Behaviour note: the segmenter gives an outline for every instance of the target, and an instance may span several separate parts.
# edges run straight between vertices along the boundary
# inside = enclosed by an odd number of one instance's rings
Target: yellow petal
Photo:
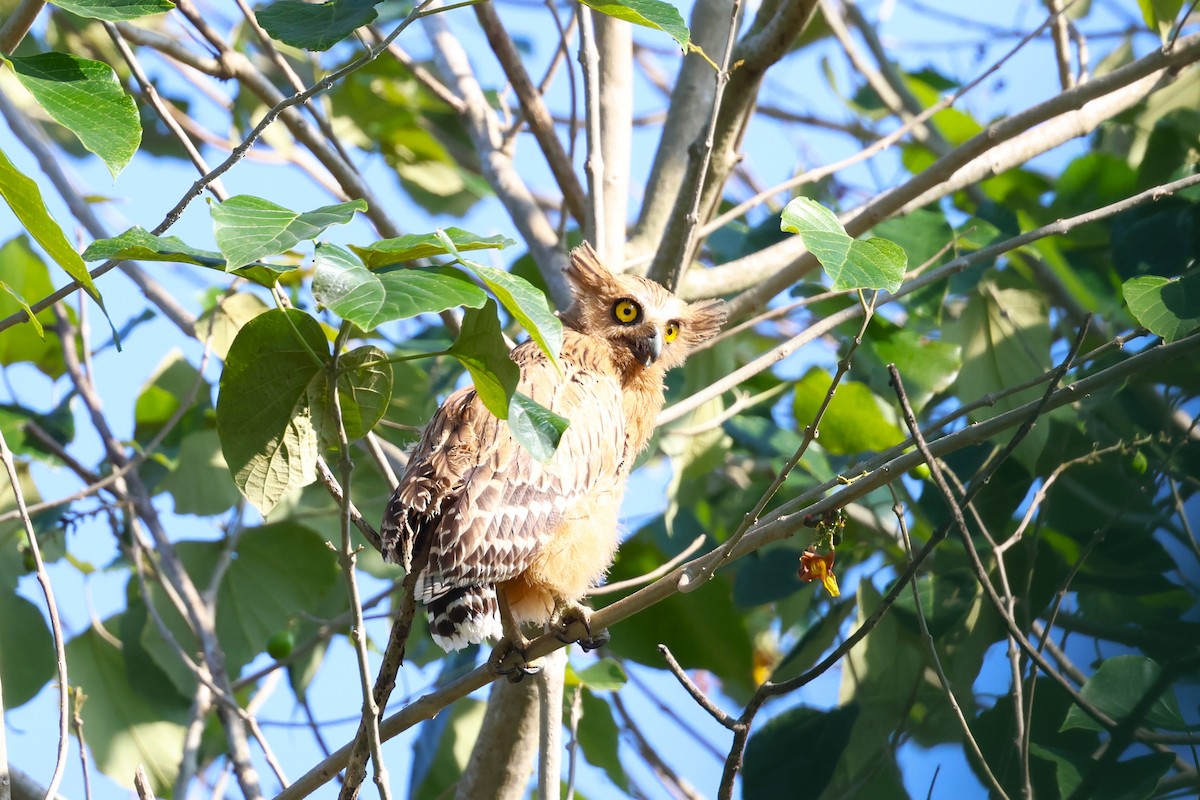
[[[835,575],[831,572],[826,572],[822,579],[823,585],[830,595],[835,598],[840,596],[840,590]]]

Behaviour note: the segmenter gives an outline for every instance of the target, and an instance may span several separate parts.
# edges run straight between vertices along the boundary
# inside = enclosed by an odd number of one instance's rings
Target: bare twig
[[[69,696],[69,687],[64,635],[52,585],[43,560],[37,536],[27,510],[23,491],[12,454],[1,431],[0,434],[0,453],[22,521],[26,535],[26,544],[35,564],[35,573],[46,603],[54,643],[59,697],[59,737],[54,770],[45,796],[50,797],[55,795],[63,777],[68,750]]]

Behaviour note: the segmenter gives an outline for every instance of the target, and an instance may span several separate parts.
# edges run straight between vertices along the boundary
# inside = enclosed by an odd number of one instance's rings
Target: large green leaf
[[[1106,659],[1080,690],[1080,694],[1096,708],[1116,720],[1121,721],[1126,717],[1161,674],[1161,666],[1151,659],[1137,655],[1121,655]],[[1144,724],[1174,730],[1186,730],[1187,726],[1182,717],[1173,691],[1168,688],[1150,708],[1144,718]],[[1062,730],[1076,728],[1102,730],[1098,723],[1076,706],[1072,706],[1062,725]]]
[[[487,298],[486,293],[456,269],[443,267],[400,269],[371,271],[350,253],[336,246],[323,243],[317,245],[314,259],[315,271],[312,287],[314,298],[330,310],[368,332],[383,323],[424,313],[434,313],[458,306],[481,308]]]
[[[349,223],[355,212],[366,210],[366,202],[360,199],[318,208],[308,212],[298,213],[255,196],[238,195],[219,203],[212,204],[211,211],[216,242],[227,263],[227,270],[235,270],[268,256],[284,253],[300,242],[314,239],[332,225]]]
[[[0,677],[3,693],[2,700],[7,711],[29,702],[55,673],[55,653],[53,641],[41,612],[32,602],[11,591],[0,591]]]
[[[538,460],[544,463],[549,462],[556,450],[563,435],[570,424],[569,420],[553,412],[521,393],[514,391],[509,407],[508,422],[515,438],[524,447]]]
[[[78,136],[84,147],[102,159],[115,178],[132,158],[141,141],[142,129],[136,105],[119,84],[111,67],[104,63],[61,53],[51,52],[25,57],[12,56],[7,59],[18,79],[52,118]]]
[[[580,0],[587,6],[603,14],[644,27],[664,31],[674,39],[685,52],[689,49],[690,33],[678,11],[674,6],[661,0],[625,0],[621,2],[614,0]]]
[[[851,238],[832,212],[818,203],[806,197],[797,197],[788,203],[782,214],[781,229],[800,235],[807,249],[817,258],[832,281],[832,288],[839,291],[855,289],[881,289],[891,292],[898,291],[909,263],[904,250],[894,242],[878,237],[863,241]]]
[[[478,738],[486,707],[483,701],[466,700],[454,704],[448,712],[424,723],[414,746],[414,763],[410,796],[414,800],[434,800],[453,795],[453,790],[467,764],[473,747]]]
[[[335,552],[328,547],[325,538],[310,529],[291,521],[244,530],[237,543],[236,556],[230,561],[218,587],[216,627],[230,673],[235,677],[256,655],[264,651],[270,637],[295,618],[324,611],[328,593],[335,587],[339,573]],[[141,630],[140,641],[157,665],[166,672],[183,696],[192,696],[195,685],[195,675],[179,658],[176,650],[162,636],[153,620],[148,620]],[[223,542],[185,541],[176,544],[177,552],[193,582],[202,588],[210,585],[216,567],[223,557]],[[198,646],[195,638],[157,584],[151,586],[150,599],[177,640],[187,649]]]
[[[882,451],[904,440],[905,436],[894,420],[894,413],[877,398],[865,384],[843,379],[838,385],[837,389],[819,424],[820,444],[827,452],[843,455]],[[796,385],[793,406],[797,424],[801,426],[811,424],[832,382],[832,376],[820,367],[812,367]]]
[[[175,8],[175,4],[166,0],[54,0],[53,4],[79,16],[115,22],[134,19],[153,14],[163,13]]]
[[[237,501],[240,495],[223,456],[217,431],[209,429],[197,431],[183,436],[179,446],[176,467],[161,481],[158,488],[171,494],[174,500],[174,510],[176,514],[215,515],[230,509]]]
[[[12,294],[0,293],[0,318],[4,318],[25,306],[24,298],[36,300],[51,294],[53,289],[48,269],[32,249],[28,238],[22,235],[6,242],[0,249],[0,277]],[[4,332],[0,339],[0,364],[9,365],[20,362],[29,362],[49,377],[56,378],[66,372],[60,339],[54,331],[55,321],[53,310],[47,307],[37,317],[40,325],[20,325]],[[73,311],[68,307],[67,312],[73,321]]]
[[[92,755],[101,771],[121,785],[132,788],[134,773],[139,765],[144,766],[157,794],[169,793],[182,755],[185,729],[189,714],[186,702],[181,699],[175,706],[151,699],[143,686],[132,683],[138,677],[130,672],[121,650],[94,629],[89,628],[66,645],[70,684],[84,691],[88,698],[82,709],[85,735]]]
[[[1122,285],[1122,293],[1131,312],[1139,323],[1168,342],[1176,341],[1200,326],[1200,270],[1193,270],[1180,278],[1172,279],[1159,276],[1140,276],[1129,279]]]
[[[241,492],[265,516],[285,493],[314,481],[320,440],[309,406],[310,383],[323,378],[329,346],[322,328],[313,318],[299,311],[274,309],[253,318],[241,329],[229,350],[221,380],[217,411],[217,426],[225,459]]]
[[[501,235],[483,237],[456,227],[449,227],[438,232],[425,234],[412,234],[381,240],[366,246],[349,245],[369,269],[375,269],[396,264],[435,256],[452,254],[459,251],[469,251],[487,249],[501,249],[516,244],[513,240]],[[448,248],[443,239],[448,238],[452,246]]]
[[[257,21],[272,38],[298,48],[315,51],[325,51],[348,36],[355,30],[374,21],[377,16],[375,5],[381,0],[328,0],[322,3],[309,3],[298,0],[278,0],[273,3],[256,11]]]
[[[248,292],[240,292],[219,298],[217,304],[202,314],[196,324],[196,336],[200,341],[208,343],[213,353],[223,360],[227,357],[228,351],[241,328],[252,319],[269,310],[265,302],[256,295]]]
[[[520,369],[509,357],[499,321],[495,302],[489,298],[481,310],[467,309],[463,319],[461,329],[458,337],[448,352],[467,368],[472,377],[476,391],[480,399],[492,414],[501,419],[508,419],[510,405],[520,378]]]
[[[765,798],[773,797],[800,800],[819,798],[831,779],[848,741],[859,711],[856,703],[828,711],[804,707],[792,708],[756,727],[746,744],[743,778],[743,791],[746,797]]]
[[[5,153],[0,149],[0,195],[11,208],[23,227],[67,274],[74,279],[99,303],[100,296],[83,261],[49,213],[36,183],[16,169]]]

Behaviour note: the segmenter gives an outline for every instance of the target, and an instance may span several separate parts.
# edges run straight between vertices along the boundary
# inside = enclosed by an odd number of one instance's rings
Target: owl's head
[[[681,365],[694,347],[717,333],[726,317],[723,301],[713,300],[689,304],[653,281],[639,276],[613,273],[601,263],[591,245],[585,242],[571,252],[566,272],[574,299],[572,306],[562,316],[564,323],[581,332],[608,339],[614,346],[614,351],[629,368],[658,368],[665,370]]]

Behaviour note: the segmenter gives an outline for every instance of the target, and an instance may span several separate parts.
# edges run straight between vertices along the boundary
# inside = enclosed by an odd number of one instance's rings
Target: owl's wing
[[[392,558],[406,564],[418,536],[431,535],[429,563],[417,587],[421,599],[435,598],[453,587],[502,582],[523,573],[555,527],[584,495],[615,486],[622,466],[625,437],[621,387],[615,376],[582,365],[590,359],[571,353],[588,344],[577,340],[564,347],[562,376],[533,344],[523,345],[512,352],[523,373],[518,390],[571,422],[550,462],[543,465],[515,440],[507,423],[493,417],[469,387],[450,396],[429,425],[390,504],[382,533],[387,556],[390,541],[401,552]]]

